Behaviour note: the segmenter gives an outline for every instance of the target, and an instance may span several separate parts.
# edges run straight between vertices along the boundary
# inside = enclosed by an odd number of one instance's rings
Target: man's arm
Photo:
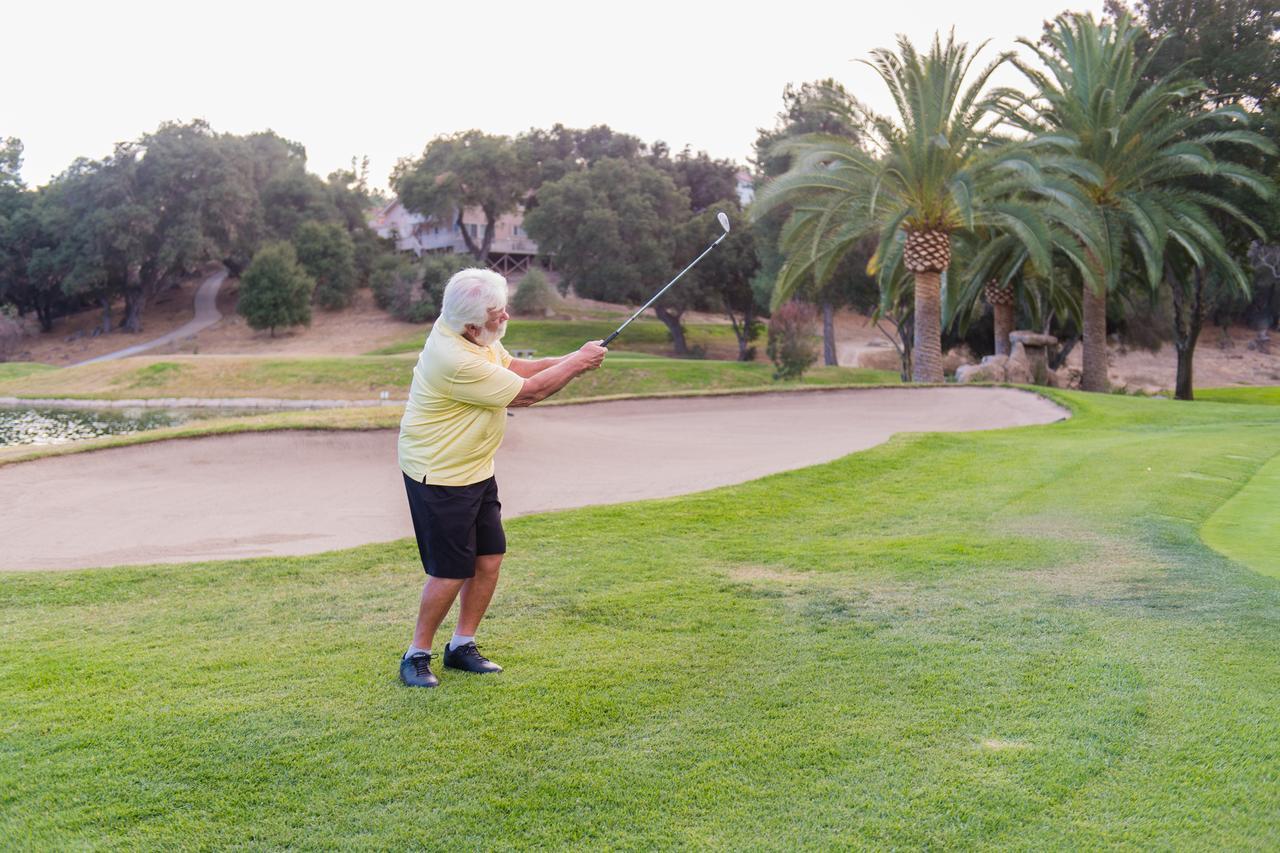
[[[508,406],[513,407],[527,407],[545,399],[560,390],[576,377],[589,370],[596,369],[602,362],[608,351],[597,342],[588,342],[578,351],[556,359],[544,359],[524,364],[536,364],[542,362],[551,362],[550,366],[525,379],[522,388]],[[519,371],[514,369],[515,359],[508,368],[519,375]]]
[[[512,358],[511,362],[507,365],[508,369],[523,378],[530,378],[545,370],[552,368],[563,361],[572,357],[576,353],[570,353],[563,356],[532,360]]]

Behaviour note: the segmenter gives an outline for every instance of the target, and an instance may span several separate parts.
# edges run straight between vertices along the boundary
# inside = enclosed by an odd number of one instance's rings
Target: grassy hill
[[[387,391],[393,400],[406,398],[415,362],[414,355],[329,357],[191,356],[137,357],[69,368],[0,373],[0,394],[31,398],[129,399],[183,397],[255,397],[296,399],[377,399],[380,391]],[[604,396],[622,393],[637,394],[684,391],[712,391],[775,387],[771,363],[667,359],[628,353],[610,354],[603,367],[581,377],[556,396],[558,400]],[[897,384],[896,372],[834,367],[812,369],[801,382],[818,385]]]
[[[984,433],[906,436],[833,463],[683,498],[520,518],[508,525],[511,550],[482,647],[509,670],[496,678],[447,674],[433,693],[399,688],[394,665],[406,642],[422,574],[410,541],[310,557],[0,577],[0,719],[0,835],[15,847],[287,847],[299,849],[433,847],[748,848],[867,847],[1259,849],[1280,843],[1280,789],[1274,778],[1280,734],[1280,584],[1206,548],[1198,529],[1280,449],[1280,408],[1063,394],[1075,418],[1055,425]]]

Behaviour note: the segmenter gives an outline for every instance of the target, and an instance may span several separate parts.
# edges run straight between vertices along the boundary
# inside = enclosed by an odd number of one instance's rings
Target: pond
[[[0,407],[0,446],[60,444],[108,435],[129,434],[178,424],[187,420],[187,416],[172,411],[143,409],[98,410],[20,407]]]

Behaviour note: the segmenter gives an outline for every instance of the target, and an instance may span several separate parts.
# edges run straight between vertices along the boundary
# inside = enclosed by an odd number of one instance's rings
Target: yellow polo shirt
[[[506,409],[522,388],[524,379],[507,368],[513,358],[499,342],[482,348],[438,322],[434,324],[415,367],[409,397],[401,423],[398,445],[399,467],[412,479],[434,485],[461,486],[483,481],[494,474],[494,456],[505,433]]]

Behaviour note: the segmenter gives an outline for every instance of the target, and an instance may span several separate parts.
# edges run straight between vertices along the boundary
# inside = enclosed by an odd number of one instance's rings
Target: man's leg
[[[468,582],[467,580],[430,577],[423,588],[420,603],[420,608],[413,638],[413,646],[422,649],[431,649],[434,636],[448,612],[459,592]]]
[[[503,554],[477,556],[475,563],[475,576],[462,584],[460,614],[456,630],[459,635],[474,636],[492,598],[498,580]]]

